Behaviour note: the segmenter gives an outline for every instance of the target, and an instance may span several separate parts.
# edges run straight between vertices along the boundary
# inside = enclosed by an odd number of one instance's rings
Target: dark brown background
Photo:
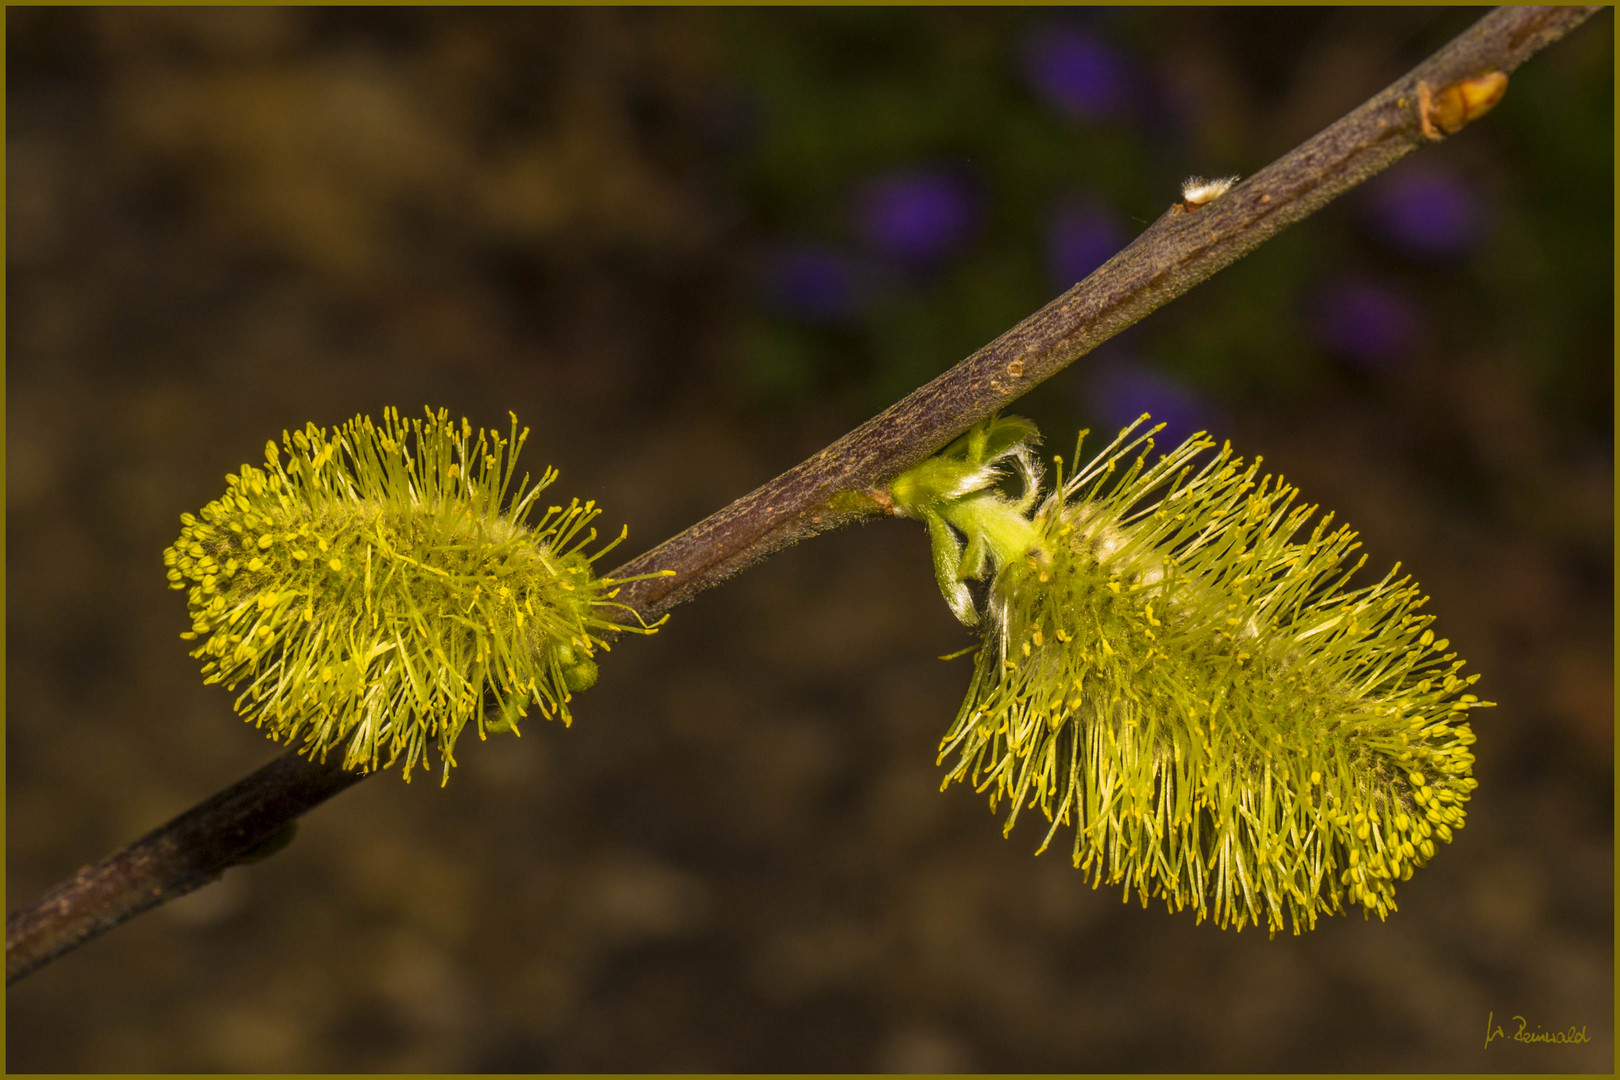
[[[290,849],[91,943],[8,993],[8,1066],[12,1071],[1076,1070],[1610,1070],[1612,1066],[1612,18],[1606,13],[1523,68],[1497,113],[1419,157],[1476,178],[1492,209],[1490,234],[1465,261],[1394,269],[1430,321],[1404,363],[1368,374],[1323,359],[1284,300],[1301,276],[1346,265],[1393,265],[1361,240],[1365,203],[1337,203],[1146,323],[1118,356],[1147,357],[1193,386],[1227,435],[1359,528],[1376,568],[1402,558],[1498,709],[1476,715],[1479,787],[1460,838],[1401,890],[1389,923],[1336,919],[1303,938],[1228,933],[1086,888],[1060,852],[1033,859],[1034,825],[1006,840],[978,795],[939,788],[934,754],[968,674],[935,658],[968,643],[934,590],[923,532],[907,522],[878,522],[788,551],[676,612],[665,633],[616,648],[569,730],[531,725],[521,742],[469,747],[448,788],[381,775],[309,815]],[[527,457],[561,467],[559,494],[598,498],[640,551],[788,467],[1050,297],[1016,223],[1051,155],[957,144],[990,177],[994,207],[959,270],[843,332],[803,332],[760,310],[750,260],[777,235],[838,232],[841,195],[867,169],[904,164],[954,88],[988,102],[959,131],[1059,133],[1017,82],[1018,45],[1039,21],[1030,11],[40,9],[8,9],[7,905],[15,906],[264,762],[274,750],[198,679],[158,557],[179,524],[284,428],[427,404],[503,427],[508,408],[536,429]],[[1469,22],[1467,10],[1156,10],[1088,14],[1192,122],[1119,136],[1121,213],[1151,221],[1187,172],[1252,171],[1359,102]],[[1061,452],[1093,411],[1088,360],[1024,402]],[[1590,1034],[1582,1046],[1482,1045],[1490,1016]],[[824,158],[791,125],[832,133]],[[951,288],[996,301],[965,315]]]

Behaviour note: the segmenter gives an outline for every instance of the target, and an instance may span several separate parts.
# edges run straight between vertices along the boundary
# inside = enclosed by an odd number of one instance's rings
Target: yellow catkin
[[[958,549],[989,549],[991,566],[983,641],[967,696],[941,747],[941,761],[954,757],[946,779],[975,783],[1008,807],[1008,830],[1023,809],[1038,809],[1050,823],[1043,850],[1061,824],[1074,826],[1073,861],[1093,886],[1110,885],[1236,930],[1251,924],[1299,932],[1356,904],[1381,918],[1395,909],[1393,890],[1461,826],[1474,781],[1468,711],[1491,704],[1461,692],[1476,680],[1430,628],[1419,587],[1394,569],[1373,585],[1345,587],[1361,564],[1354,532],[1298,502],[1296,490],[1199,434],[1159,457],[1139,420],[1037,506],[1025,492],[1030,534],[987,521],[990,502],[934,465],[929,505],[902,501],[902,512],[961,534]],[[980,434],[976,445],[996,450],[1000,459],[958,452],[946,459],[989,484],[1028,426],[1002,436]],[[1035,783],[1025,762],[1062,763]],[[964,563],[944,589],[983,570]]]
[[[513,419],[509,437],[452,422],[443,410],[409,422],[387,409],[380,425],[360,416],[330,431],[310,425],[267,445],[265,466],[226,477],[227,493],[195,514],[183,514],[181,537],[163,554],[171,587],[187,593],[196,649],[205,679],[237,692],[234,709],[270,737],[320,759],[337,749],[346,768],[367,771],[402,761],[405,779],[433,746],[448,778],[456,739],[470,724],[479,732],[515,730],[526,711],[569,722],[571,695],[595,683],[595,655],[610,631],[650,631],[632,611],[610,598],[619,582],[595,577],[591,563],[618,541],[587,555],[595,504],[552,506],[531,523],[536,497],[556,477],[553,470],[514,484],[516,455],[526,436]]]

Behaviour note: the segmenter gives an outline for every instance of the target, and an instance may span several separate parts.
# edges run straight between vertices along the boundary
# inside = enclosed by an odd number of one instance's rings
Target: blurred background
[[[1109,430],[1146,409],[1182,433],[1208,426],[1360,530],[1373,572],[1402,561],[1497,709],[1475,715],[1479,787],[1459,838],[1401,890],[1389,922],[1333,919],[1301,938],[1229,933],[1087,888],[1062,851],[1032,857],[1044,829],[1028,821],[1005,840],[984,799],[959,786],[941,794],[935,756],[970,670],[936,658],[971,643],[938,597],[921,528],[884,520],[790,549],[675,612],[664,633],[617,647],[568,728],[530,724],[522,741],[468,747],[448,787],[382,774],[311,813],[289,849],[95,940],[7,993],[10,1071],[1610,1071],[1613,1066],[1613,36],[1610,10],[1523,66],[1490,117],[1382,173],[1020,401],[1065,456],[1079,427]],[[504,428],[508,409],[534,428],[526,459],[562,469],[556,493],[599,499],[636,554],[788,468],[1080,280],[1169,206],[1187,174],[1252,173],[1358,104],[1471,23],[1478,9],[7,9],[7,904],[15,908],[277,754],[199,679],[159,557],[180,524],[285,428],[430,405]],[[1583,1027],[1591,1042],[1563,1047],[1483,1040],[1516,1013],[1543,1032]]]

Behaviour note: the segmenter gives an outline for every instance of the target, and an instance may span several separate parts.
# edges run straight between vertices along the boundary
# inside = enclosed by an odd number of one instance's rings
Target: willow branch
[[[1507,7],[1493,10],[1417,67],[1328,128],[1207,205],[1192,210],[1177,203],[1093,274],[937,378],[799,465],[608,575],[617,578],[671,571],[626,584],[617,598],[646,617],[655,617],[783,547],[889,509],[885,488],[897,475],[1129,326],[1440,134],[1426,110],[1439,90],[1490,72],[1508,73],[1589,17],[1596,7]],[[289,753],[77,876],[7,920],[7,984],[130,918],[218,878],[229,867],[256,857],[286,835],[297,817],[364,777]]]
[[[1181,295],[1277,233],[1429,142],[1418,109],[1421,86],[1436,90],[1490,71],[1508,72],[1590,16],[1595,7],[1496,8],[1406,75],[1319,134],[1239,184],[1223,197],[1193,212],[1175,205],[1093,274],[940,376],[804,462],[620,569],[623,576],[674,569],[674,577],[639,582],[625,590],[628,602],[649,614],[658,614],[781,548],[883,508],[874,494],[902,472],[1165,303]]]

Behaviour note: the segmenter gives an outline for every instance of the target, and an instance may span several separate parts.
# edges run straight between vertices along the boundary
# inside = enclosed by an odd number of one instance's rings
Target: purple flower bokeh
[[[975,232],[980,216],[979,197],[965,178],[947,170],[924,168],[887,173],[869,180],[857,193],[856,216],[861,233],[874,248],[886,255],[912,264],[932,263],[960,248]]]
[[[1058,111],[1083,120],[1106,119],[1125,113],[1131,104],[1131,73],[1123,57],[1101,40],[1078,27],[1042,27],[1026,39],[1022,57],[1025,77],[1035,95]]]
[[[1148,426],[1163,423],[1166,427],[1155,439],[1162,451],[1177,445],[1195,432],[1210,428],[1210,411],[1204,402],[1182,383],[1163,373],[1136,363],[1113,363],[1100,367],[1088,382],[1091,405],[1114,430],[1104,433],[1104,445],[1117,431],[1147,412],[1152,418]]]
[[[1046,242],[1049,269],[1059,288],[1066,289],[1087,277],[1125,245],[1128,235],[1116,217],[1101,205],[1090,201],[1074,200],[1059,205],[1051,215],[1047,231]]]
[[[1462,256],[1474,247],[1484,232],[1485,214],[1481,199],[1473,187],[1452,172],[1434,167],[1411,165],[1370,186],[1367,208],[1372,227],[1379,237],[1402,254],[1421,261],[1438,261]]]
[[[1330,284],[1321,290],[1313,302],[1310,323],[1312,336],[1322,349],[1337,359],[1366,370],[1376,370],[1401,360],[1416,347],[1422,328],[1422,319],[1416,306],[1406,294],[1387,284],[1366,279],[1345,279]]]
[[[858,313],[862,297],[862,268],[850,257],[832,248],[812,245],[783,246],[765,253],[760,261],[758,283],[767,305],[774,313],[802,322],[829,324],[846,322]]]

